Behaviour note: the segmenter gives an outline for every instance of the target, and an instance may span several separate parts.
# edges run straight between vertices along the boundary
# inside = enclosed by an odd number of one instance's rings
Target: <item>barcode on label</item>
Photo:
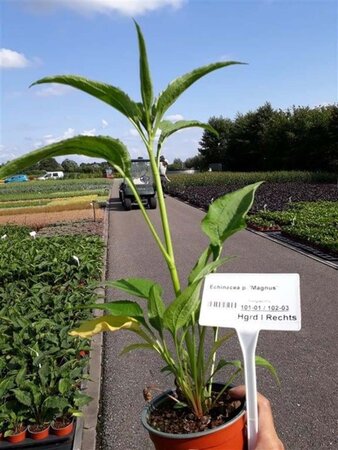
[[[237,307],[237,303],[235,302],[217,301],[209,301],[208,304],[209,307],[215,308],[219,308],[234,309]]]

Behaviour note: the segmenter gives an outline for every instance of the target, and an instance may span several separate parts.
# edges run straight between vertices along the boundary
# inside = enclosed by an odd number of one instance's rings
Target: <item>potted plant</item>
[[[167,265],[175,296],[168,306],[164,302],[161,285],[148,279],[130,278],[110,282],[111,286],[145,301],[144,309],[135,301],[122,300],[92,307],[106,310],[107,314],[82,324],[72,335],[89,338],[98,332],[128,330],[141,339],[124,349],[122,353],[140,349],[152,349],[164,360],[163,370],[173,375],[176,387],[151,403],[143,415],[143,422],[158,449],[190,448],[200,449],[217,448],[239,450],[244,449],[244,407],[228,397],[227,390],[243,369],[240,361],[217,359],[217,351],[233,334],[220,335],[219,329],[208,330],[198,324],[201,285],[205,276],[214,271],[229,259],[221,255],[225,239],[245,227],[245,217],[253,202],[255,192],[260,183],[253,184],[214,200],[200,226],[211,241],[192,269],[186,285],[182,286],[176,264],[168,217],[158,168],[163,142],[174,133],[188,127],[201,127],[217,134],[211,125],[194,120],[189,121],[183,120],[173,123],[164,119],[167,110],[187,88],[202,77],[215,70],[241,63],[234,61],[218,62],[201,67],[174,80],[155,98],[154,96],[145,43],[140,27],[135,23],[137,32],[140,55],[141,102],[135,102],[119,88],[77,76],[61,75],[43,78],[32,84],[59,83],[77,88],[107,103],[127,117],[140,135],[148,154],[157,191],[163,238],[153,224],[132,180],[130,169],[130,157],[126,147],[121,141],[107,136],[79,136],[44,147],[11,162],[0,169],[0,178],[11,174],[44,158],[74,154],[106,159],[127,182],[154,239]],[[176,419],[177,426],[168,431],[160,422],[166,422],[158,418],[163,410],[170,413],[172,423]],[[214,383],[215,376],[224,368],[233,369],[224,384]],[[214,344],[207,350],[206,340],[210,332]],[[260,357],[257,361],[274,372],[273,367]],[[183,430],[178,427],[179,423],[189,423]],[[229,432],[229,444],[224,444],[225,436]]]
[[[26,437],[27,427],[25,423],[26,413],[26,409],[18,407],[14,407],[14,405],[9,405],[8,410],[8,414],[6,422],[4,436],[8,442],[13,443],[18,443],[23,441]]]

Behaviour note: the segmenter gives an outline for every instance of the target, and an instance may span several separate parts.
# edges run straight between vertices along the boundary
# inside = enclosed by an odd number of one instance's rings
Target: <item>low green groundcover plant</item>
[[[69,336],[69,331],[83,320],[89,317],[88,310],[81,308],[93,302],[95,298],[91,283],[99,278],[102,264],[102,240],[98,237],[67,236],[63,237],[35,238],[30,235],[30,227],[0,226],[0,316],[0,429],[7,435],[14,433],[21,424],[33,423],[42,426],[57,416],[79,414],[79,409],[91,399],[81,391],[81,382],[87,378],[85,371],[89,357],[80,357],[87,354],[90,348],[89,342]]]
[[[253,202],[254,194],[261,183],[254,183],[220,198],[213,202],[201,224],[202,230],[210,239],[210,243],[203,252],[190,273],[187,283],[182,284],[175,258],[166,205],[163,194],[158,166],[163,144],[174,133],[188,127],[201,127],[217,134],[211,125],[194,120],[183,120],[173,123],[164,119],[168,109],[197,80],[215,70],[240,64],[235,61],[221,61],[198,68],[175,79],[156,97],[154,96],[145,43],[140,27],[136,24],[140,56],[141,102],[132,100],[125,92],[115,86],[72,75],[58,75],[44,78],[33,84],[51,83],[61,83],[77,88],[112,106],[127,118],[135,128],[144,144],[149,158],[157,191],[162,230],[157,230],[139,196],[130,174],[131,162],[127,147],[120,141],[107,136],[78,136],[39,149],[11,162],[0,170],[0,177],[20,171],[44,158],[75,154],[105,159],[127,182],[138,204],[145,221],[167,265],[175,296],[167,306],[164,300],[162,287],[155,281],[135,277],[111,282],[112,286],[141,300],[141,305],[136,301],[121,300],[101,305],[93,305],[93,308],[105,308],[107,315],[85,322],[71,334],[75,336],[89,337],[103,331],[129,330],[139,339],[134,344],[125,348],[123,353],[139,349],[153,350],[163,361],[163,370],[173,375],[177,386],[182,395],[180,405],[188,407],[199,421],[215,405],[211,394],[213,377],[223,368],[230,368],[231,372],[225,382],[224,391],[242,370],[242,363],[238,360],[217,359],[216,355],[218,348],[230,338],[229,334],[220,337],[218,329],[211,329],[213,343],[209,349],[206,343],[207,328],[199,326],[200,292],[204,276],[214,271],[229,259],[221,254],[226,239],[245,227],[245,217]],[[273,367],[263,358],[257,358],[257,363],[267,367],[274,373]]]
[[[336,182],[336,176],[332,173],[328,173],[296,171],[276,171],[272,172],[204,172],[200,173],[196,172],[192,174],[179,174],[171,173],[170,178],[171,182],[170,187],[182,189],[188,186],[222,186],[228,184],[234,184],[243,185],[256,182],[263,180],[267,182],[282,183],[296,182],[309,183],[332,183]]]
[[[250,217],[250,223],[261,226],[270,226],[279,225],[284,233],[292,237],[330,252],[334,254],[338,254],[338,202],[331,202],[323,201],[321,202],[306,202],[290,203],[285,211],[262,211]]]

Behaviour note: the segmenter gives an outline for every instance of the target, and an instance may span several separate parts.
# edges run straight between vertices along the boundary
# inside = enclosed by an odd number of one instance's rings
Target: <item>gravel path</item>
[[[338,277],[336,270],[247,231],[243,231],[229,239],[225,253],[238,256],[221,269],[228,272],[254,272],[299,273],[301,278],[302,312],[303,329],[299,332],[261,332],[256,353],[263,355],[274,363],[281,379],[281,387],[277,386],[264,371],[258,369],[258,387],[272,402],[277,428],[288,450],[325,450],[338,448],[336,413],[337,409],[337,385],[336,376],[338,368],[336,351],[337,337],[337,310],[336,306]],[[162,389],[172,386],[172,381],[158,373],[162,365],[153,353],[144,351],[135,352],[119,358],[121,348],[136,340],[126,332],[116,334],[106,334],[105,338],[101,404],[101,413],[99,420],[100,450],[149,450],[153,448],[140,423],[139,413],[143,406],[142,389],[148,385],[156,385]],[[125,213],[117,199],[112,204],[110,215],[108,255],[108,278],[113,279],[131,276],[147,277],[160,282],[164,288],[165,296],[170,302],[172,291],[164,264],[138,209]],[[177,263],[185,280],[191,267],[207,244],[207,238],[201,234],[199,225],[204,213],[172,198],[166,198],[175,245]],[[224,357],[239,357],[239,346],[234,340],[224,351]],[[120,299],[128,297],[110,289],[109,299]],[[157,225],[159,223],[158,210],[148,211]]]

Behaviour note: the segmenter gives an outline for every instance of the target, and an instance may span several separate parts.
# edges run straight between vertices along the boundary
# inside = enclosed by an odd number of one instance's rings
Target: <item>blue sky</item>
[[[248,1],[202,0],[1,0],[1,24],[0,62],[1,70],[1,130],[0,163],[52,142],[79,134],[108,135],[121,139],[128,147],[132,157],[145,155],[141,141],[136,137],[129,121],[107,105],[79,91],[59,85],[42,85],[29,88],[31,83],[47,75],[76,74],[112,84],[124,90],[135,100],[140,101],[138,70],[138,49],[133,17],[138,21],[145,36],[155,92],[159,93],[172,79],[202,65],[221,60],[236,60],[249,63],[244,66],[233,66],[214,72],[192,86],[169,110],[167,116],[168,120],[191,119],[206,121],[212,116],[235,117],[237,113],[246,113],[269,101],[273,107],[285,109],[294,105],[314,106],[337,103],[337,2],[333,0],[254,0]],[[185,159],[197,154],[202,129],[188,129],[169,139],[164,149],[165,156],[171,161],[175,158]]]

